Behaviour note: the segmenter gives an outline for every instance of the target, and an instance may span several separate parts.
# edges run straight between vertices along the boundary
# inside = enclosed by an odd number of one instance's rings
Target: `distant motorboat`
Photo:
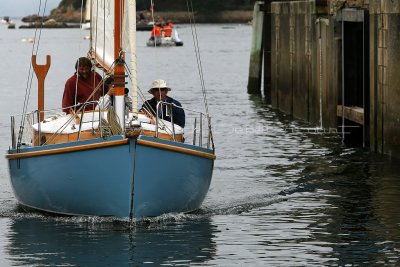
[[[139,20],[138,22],[137,20],[136,29],[138,31],[151,31],[153,28],[154,23],[151,21],[143,20]]]
[[[8,16],[4,16],[3,19],[0,20],[0,23],[3,24],[8,24],[10,21]]]
[[[151,47],[155,47],[159,46],[163,47],[178,46],[183,46],[183,42],[180,38],[178,33],[176,29],[173,29],[171,37],[167,37],[163,36],[159,37],[150,37],[147,42],[147,46]]]

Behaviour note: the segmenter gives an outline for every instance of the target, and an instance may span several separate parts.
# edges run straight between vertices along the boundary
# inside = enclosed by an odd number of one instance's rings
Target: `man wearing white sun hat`
[[[164,80],[159,79],[153,81],[151,87],[148,92],[153,95],[153,98],[149,100],[146,100],[142,106],[141,110],[149,113],[155,116],[157,108],[157,103],[160,101],[172,104],[172,112],[173,122],[183,128],[185,125],[185,115],[184,111],[180,102],[166,95],[171,89]],[[158,116],[160,118],[171,122],[171,115],[168,109],[167,110],[167,105],[163,105],[159,107]]]

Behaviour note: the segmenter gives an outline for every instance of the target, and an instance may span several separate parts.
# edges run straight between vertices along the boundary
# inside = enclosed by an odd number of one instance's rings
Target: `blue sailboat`
[[[87,111],[81,108],[74,114],[59,113],[49,116],[45,116],[43,100],[43,89],[45,76],[50,66],[50,55],[44,65],[37,65],[35,54],[32,58],[32,64],[38,79],[38,111],[24,113],[18,126],[18,121],[13,115],[11,122],[12,144],[6,155],[8,162],[11,185],[18,201],[21,205],[45,212],[67,215],[100,216],[113,216],[132,219],[172,213],[192,212],[200,208],[206,196],[211,182],[215,157],[215,151],[210,118],[206,102],[204,111],[196,112],[195,126],[192,141],[188,142],[182,127],[174,123],[173,118],[169,121],[156,117],[152,118],[138,112],[136,102],[132,111],[126,112],[124,98],[125,75],[131,75],[133,97],[137,97],[138,91],[135,62],[131,61],[130,71],[126,71],[125,53],[131,54],[131,58],[135,58],[135,33],[136,13],[134,1],[110,0],[100,4],[92,0],[92,16],[99,13],[107,22],[92,23],[92,43],[89,53],[97,65],[101,65],[105,72],[115,77],[116,94],[114,101],[114,109]],[[159,102],[156,109],[172,104]],[[92,22],[101,18],[92,17]]]

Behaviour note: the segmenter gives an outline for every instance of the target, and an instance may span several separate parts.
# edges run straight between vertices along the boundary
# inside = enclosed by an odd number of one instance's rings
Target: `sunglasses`
[[[167,88],[154,88],[152,89],[153,93],[155,91],[161,90],[159,91],[165,91],[169,89]]]

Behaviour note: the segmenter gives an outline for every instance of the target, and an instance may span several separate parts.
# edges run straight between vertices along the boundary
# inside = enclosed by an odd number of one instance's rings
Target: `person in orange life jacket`
[[[156,38],[160,38],[162,34],[162,29],[161,24],[157,23],[153,28],[151,34],[151,38],[149,39],[154,40]]]
[[[171,37],[172,35],[172,33],[173,25],[171,21],[169,21],[163,28],[165,38],[166,37]]]
[[[76,61],[75,68],[76,72],[66,81],[62,101],[62,105],[63,111],[69,114],[72,110],[75,112],[78,110],[79,106],[75,106],[79,103],[83,104],[88,101],[95,101],[99,100],[100,96],[100,90],[95,91],[101,82],[102,78],[98,73],[92,70],[92,64],[90,60],[86,57],[81,57]],[[85,110],[94,110],[96,105],[96,104],[85,105]]]
[[[172,107],[172,115],[174,124],[176,124],[182,127],[185,127],[185,111],[181,108],[182,106],[180,102],[166,95],[171,89],[164,80],[154,80],[151,87],[148,92],[153,95],[153,98],[145,101],[140,110],[141,111],[153,116],[155,116],[157,111],[157,103],[160,101],[170,103],[176,105]],[[159,105],[158,116],[160,118],[171,122],[171,114],[167,110],[167,105]]]

